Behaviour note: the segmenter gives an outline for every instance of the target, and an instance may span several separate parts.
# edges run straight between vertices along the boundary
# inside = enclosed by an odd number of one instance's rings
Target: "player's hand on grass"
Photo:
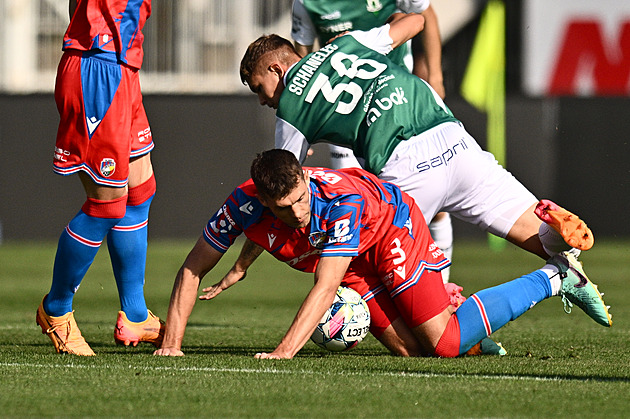
[[[239,269],[235,266],[226,274],[222,280],[211,286],[201,289],[206,294],[199,296],[199,300],[209,300],[214,298],[223,291],[245,278],[247,274],[246,270]]]
[[[217,295],[223,291],[223,289],[221,286],[221,282],[219,282],[209,287],[203,288],[202,290],[205,294],[199,296],[200,301],[201,300],[208,300],[212,299],[217,296]]]
[[[278,353],[275,351],[271,353],[256,353],[255,358],[258,359],[291,359],[292,357],[291,355]]]
[[[174,348],[161,348],[154,351],[153,355],[162,356],[184,356],[184,354],[180,349]]]

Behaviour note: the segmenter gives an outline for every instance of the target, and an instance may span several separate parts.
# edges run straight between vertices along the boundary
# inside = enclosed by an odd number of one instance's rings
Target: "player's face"
[[[305,228],[311,221],[310,191],[308,184],[304,178],[300,178],[298,185],[286,196],[277,200],[260,200],[263,204],[270,208],[274,215],[290,227],[297,228]]]
[[[254,72],[249,80],[248,84],[253,93],[257,94],[259,102],[262,106],[266,105],[274,109],[278,108],[279,99],[283,89],[282,74],[277,68],[268,67],[267,68]]]

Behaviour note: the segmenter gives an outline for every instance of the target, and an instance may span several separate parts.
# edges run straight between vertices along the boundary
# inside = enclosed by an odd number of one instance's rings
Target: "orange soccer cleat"
[[[45,311],[43,307],[43,299],[36,312],[36,323],[42,328],[42,333],[48,335],[52,341],[55,348],[58,353],[67,353],[82,356],[94,356],[95,354],[82,336],[73,315],[74,311],[70,312],[58,317],[49,316]]]
[[[156,348],[160,347],[163,339],[165,326],[163,322],[148,309],[148,318],[142,322],[131,322],[123,311],[118,311],[118,317],[114,332],[114,338],[117,344],[137,346],[139,342],[147,342],[153,344]]]
[[[535,209],[535,214],[544,222],[550,226],[562,236],[566,243],[572,247],[585,251],[590,249],[594,243],[594,238],[592,232],[580,218],[576,215],[559,206],[553,202],[548,200],[541,200],[537,205]]]

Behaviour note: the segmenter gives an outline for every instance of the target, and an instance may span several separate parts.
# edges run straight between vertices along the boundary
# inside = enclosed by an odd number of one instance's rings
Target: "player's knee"
[[[91,198],[87,198],[86,202],[82,205],[82,211],[89,216],[98,218],[113,219],[122,219],[125,215],[128,195],[112,200],[100,200]]]
[[[416,357],[426,355],[422,347],[411,331],[407,327],[402,320],[399,318],[392,324],[383,329],[375,330],[371,330],[372,334],[394,355],[405,357]]]

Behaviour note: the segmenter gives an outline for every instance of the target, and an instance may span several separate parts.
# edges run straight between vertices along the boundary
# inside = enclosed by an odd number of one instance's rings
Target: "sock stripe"
[[[95,248],[101,247],[100,246],[103,240],[99,241],[93,241],[85,238],[73,232],[68,225],[65,229],[69,236],[80,243],[87,246]]]
[[[112,228],[112,230],[124,232],[128,232],[140,230],[148,225],[148,219],[138,224],[136,224],[127,226],[123,226],[117,225]]]
[[[473,294],[470,298],[474,301],[477,306],[478,309],[486,332],[486,335],[489,336],[492,334],[492,329],[486,310],[484,305],[480,298],[475,294]]]

